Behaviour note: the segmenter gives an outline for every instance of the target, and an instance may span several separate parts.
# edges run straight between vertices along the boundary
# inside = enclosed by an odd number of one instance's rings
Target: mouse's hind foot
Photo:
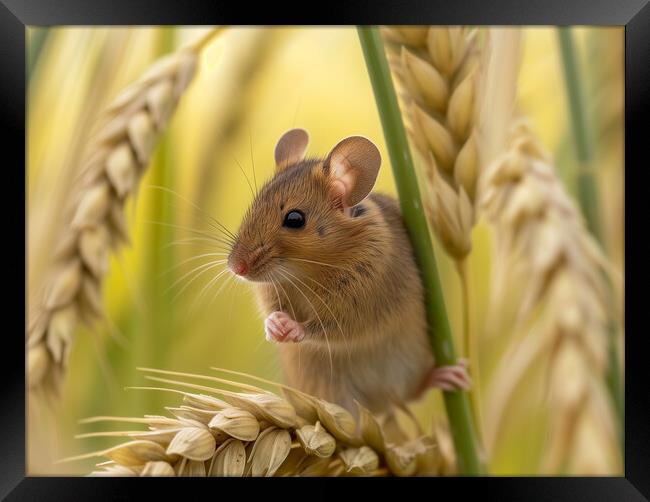
[[[288,313],[277,311],[270,314],[266,319],[264,324],[265,328],[265,336],[268,341],[280,343],[292,342],[296,343],[302,341],[305,335],[304,327],[292,318]]]
[[[471,378],[468,373],[468,361],[465,359],[460,359],[457,365],[441,366],[434,367],[427,372],[415,397],[413,398],[418,399],[429,389],[434,388],[438,388],[444,391],[450,391],[469,390],[472,384]]]

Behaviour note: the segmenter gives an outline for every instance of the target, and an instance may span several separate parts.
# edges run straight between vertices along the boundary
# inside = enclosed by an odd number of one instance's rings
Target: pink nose
[[[245,261],[241,259],[235,259],[237,260],[233,260],[232,267],[233,272],[237,275],[244,276],[248,273],[249,269],[249,268]]]

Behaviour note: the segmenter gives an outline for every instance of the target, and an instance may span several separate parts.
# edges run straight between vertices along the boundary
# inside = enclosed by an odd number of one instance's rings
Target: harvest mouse
[[[228,266],[233,273],[252,283],[265,320],[266,340],[279,343],[283,369],[290,385],[355,412],[354,399],[375,413],[381,413],[420,397],[426,389],[433,387],[449,390],[469,387],[469,378],[464,364],[436,368],[427,333],[423,287],[397,201],[389,196],[372,192],[381,163],[380,151],[370,140],[360,136],[348,137],[339,142],[325,158],[305,158],[309,135],[302,129],[292,129],[281,137],[275,148],[275,174],[256,195],[242,222],[228,259]]]

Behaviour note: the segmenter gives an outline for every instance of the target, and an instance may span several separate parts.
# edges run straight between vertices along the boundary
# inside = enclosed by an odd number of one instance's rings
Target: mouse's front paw
[[[299,342],[304,338],[305,334],[303,326],[284,312],[277,311],[270,314],[265,321],[265,336],[268,341],[279,342]]]

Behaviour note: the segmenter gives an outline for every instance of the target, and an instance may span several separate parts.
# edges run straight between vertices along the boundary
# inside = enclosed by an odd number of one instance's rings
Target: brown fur
[[[422,284],[396,200],[386,195],[371,193],[352,214],[361,214],[355,218],[341,210],[332,194],[332,184],[322,160],[308,159],[282,170],[261,189],[243,220],[232,256],[241,256],[255,263],[248,278],[253,281],[263,316],[280,309],[305,325],[306,337],[301,343],[284,343],[280,345],[282,363],[289,384],[304,391],[342,405],[354,412],[354,399],[375,412],[387,411],[393,404],[401,404],[415,397],[426,374],[434,364],[427,336]],[[282,227],[284,216],[290,209],[300,209],[306,216],[306,226],[300,230]]]

